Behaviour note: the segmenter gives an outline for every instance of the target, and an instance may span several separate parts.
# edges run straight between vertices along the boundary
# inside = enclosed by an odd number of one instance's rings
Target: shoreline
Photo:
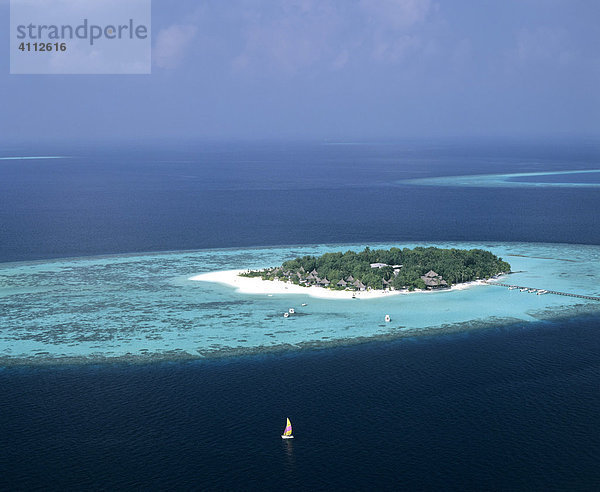
[[[420,293],[447,292],[465,289],[479,285],[484,285],[486,281],[478,280],[454,285],[450,288],[435,290],[396,290],[392,291],[380,290],[357,291],[343,290],[331,290],[323,287],[315,286],[306,287],[279,280],[266,280],[256,277],[240,277],[239,274],[248,270],[224,270],[200,274],[189,278],[188,280],[222,284],[234,288],[238,293],[257,295],[306,295],[314,298],[327,299],[352,299],[353,295],[357,299],[373,299]]]
[[[591,315],[595,321],[600,313],[600,304],[568,297],[534,296],[500,287],[488,289],[464,282],[453,286],[454,293],[401,297],[408,291],[364,291],[357,295],[363,302],[351,302],[352,291],[332,291],[322,287],[307,287],[255,278],[237,277],[240,268],[281,261],[290,254],[286,248],[260,250],[220,251],[141,256],[134,259],[117,257],[16,265],[2,270],[8,282],[2,296],[8,307],[3,333],[6,339],[0,359],[0,366],[64,366],[86,364],[151,364],[164,361],[202,360],[340,346],[373,341],[511,325],[522,328],[536,323]],[[498,244],[494,254],[515,255],[513,269],[517,272],[498,281],[510,284],[529,285],[568,292],[583,291],[596,294],[599,246],[576,246]],[[75,313],[77,324],[67,327],[54,315],[58,312]],[[335,249],[336,245],[293,250],[297,253],[315,254]],[[284,320],[282,313],[294,306],[298,315]],[[22,292],[29,294],[27,303],[22,302]],[[384,322],[384,314],[390,314],[391,323]],[[434,294],[437,290],[413,292]],[[570,257],[577,262],[558,261]],[[570,274],[563,276],[567,264]],[[326,299],[349,299],[344,302]]]

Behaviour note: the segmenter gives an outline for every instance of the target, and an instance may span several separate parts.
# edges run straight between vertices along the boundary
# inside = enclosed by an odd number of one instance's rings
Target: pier
[[[596,301],[600,301],[600,297],[571,293],[555,291],[530,287],[522,286],[511,284],[507,284],[488,281],[484,281],[487,285],[491,285],[504,287],[518,289],[524,289],[528,291],[534,291],[537,293],[539,290],[545,294],[551,294],[572,297],[579,298]]]

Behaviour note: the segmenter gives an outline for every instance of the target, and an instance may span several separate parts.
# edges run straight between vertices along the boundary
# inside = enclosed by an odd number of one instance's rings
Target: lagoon
[[[532,243],[501,243],[439,242],[435,243],[397,243],[226,249],[78,258],[47,261],[0,264],[0,360],[3,365],[160,360],[217,357],[269,351],[296,350],[449,332],[567,317],[600,312],[600,302],[553,295],[537,295],[490,285],[475,285],[467,289],[356,300],[320,299],[301,294],[247,294],[222,284],[189,280],[195,275],[224,270],[273,266],[293,257],[350,249],[428,246],[487,249],[509,262],[514,273],[504,277],[503,282],[550,290],[600,296],[597,280],[600,276],[600,246]],[[297,314],[287,319],[281,315],[293,306]],[[391,316],[390,324],[383,321],[386,314]]]

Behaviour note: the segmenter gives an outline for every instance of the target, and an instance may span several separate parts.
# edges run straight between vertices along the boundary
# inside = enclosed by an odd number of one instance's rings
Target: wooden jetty
[[[552,294],[564,296],[580,298],[590,300],[596,301],[600,301],[600,297],[595,296],[591,296],[579,294],[570,293],[541,289],[531,287],[521,286],[513,284],[507,284],[489,281],[485,281],[486,284],[491,285],[505,287],[515,287],[518,289],[522,289],[539,291],[543,290],[547,294]]]

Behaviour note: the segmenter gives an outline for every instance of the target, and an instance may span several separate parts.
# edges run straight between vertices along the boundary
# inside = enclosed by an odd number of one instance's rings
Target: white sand
[[[407,290],[395,291],[372,290],[366,291],[338,291],[316,286],[305,287],[277,280],[263,280],[257,277],[240,277],[239,274],[247,270],[229,270],[225,271],[210,272],[192,277],[188,280],[218,283],[236,288],[240,293],[269,295],[284,294],[302,294],[317,298],[334,299],[351,299],[353,295],[361,299],[372,299],[412,293]],[[484,281],[477,281],[457,285],[445,290],[461,290],[476,285],[482,285]],[[429,293],[435,291],[414,291],[413,293]]]

